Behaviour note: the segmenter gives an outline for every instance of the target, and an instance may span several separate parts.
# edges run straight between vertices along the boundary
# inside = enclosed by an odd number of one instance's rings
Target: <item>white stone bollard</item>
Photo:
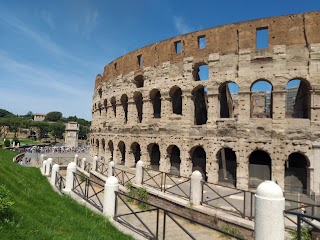
[[[104,192],[103,211],[103,212],[106,216],[111,218],[114,217],[115,211],[115,206],[116,198],[115,191],[118,191],[119,189],[119,185],[118,180],[116,177],[112,176],[110,177],[108,177],[105,184]]]
[[[68,193],[70,193],[72,188],[73,188],[73,177],[74,179],[73,173],[76,173],[77,171],[77,167],[75,163],[74,162],[70,162],[68,165],[67,169],[66,182],[65,189],[63,189],[63,192]]]
[[[56,175],[57,171],[59,174],[59,166],[58,164],[54,164],[52,168],[51,177],[51,183],[54,187],[56,180]]]
[[[112,160],[110,163],[109,161],[108,170],[107,176],[109,177],[113,176],[114,168],[115,164]]]
[[[197,170],[196,170],[192,173],[191,178],[191,201],[194,207],[200,205],[202,197],[202,186],[201,182],[203,178],[201,172]]]
[[[46,171],[46,168],[47,160],[44,160],[42,163],[42,172],[41,170],[43,176],[44,174],[45,176]]]
[[[52,158],[48,158],[46,162],[46,168],[45,175],[48,176],[50,175],[50,171],[52,164],[52,160],[53,162]]]
[[[94,156],[92,164],[94,164],[92,166],[92,170],[95,171],[96,171],[97,160],[99,160],[98,156]]]
[[[40,157],[41,162],[45,161],[44,160],[45,155],[43,154],[41,154]]]
[[[74,161],[77,165],[78,155],[79,154],[75,154]]]
[[[136,169],[135,182],[137,186],[141,186],[143,179],[143,168],[144,164],[142,160],[139,160],[136,165]]]
[[[284,224],[284,217],[283,212],[285,209],[285,199],[283,195],[282,189],[276,183],[272,181],[265,181],[257,187],[255,198],[255,228],[254,226],[255,234],[255,240],[270,240],[268,239],[277,240],[283,240],[285,231]]]
[[[86,158],[83,158],[82,161],[81,169],[84,170],[86,161]]]

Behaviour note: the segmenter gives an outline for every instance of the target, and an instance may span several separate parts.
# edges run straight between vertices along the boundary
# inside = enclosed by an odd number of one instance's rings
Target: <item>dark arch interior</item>
[[[156,92],[152,98],[154,117],[155,118],[160,118],[161,116],[161,96],[160,91],[156,91]]]
[[[202,125],[207,123],[207,97],[203,86],[201,88],[195,91],[194,94],[193,99],[194,97],[194,104],[195,124],[198,125]]]
[[[271,159],[269,155],[269,154],[264,151],[260,150],[255,150],[257,151],[252,152],[249,158],[249,187],[256,187],[261,183],[266,180],[271,180]]]
[[[180,88],[178,88],[172,91],[174,92],[171,94],[172,108],[173,113],[176,114],[182,115],[182,92]]]
[[[132,147],[131,148],[135,161],[136,164],[140,159],[141,157],[141,149],[139,144],[137,143],[133,143]]]
[[[141,123],[142,121],[142,115],[143,105],[143,101],[141,93],[139,93],[135,95],[134,99],[137,111],[138,117],[138,122]]]
[[[125,164],[126,147],[124,143],[124,142],[121,141],[118,146],[119,146],[119,150],[121,154],[121,160],[120,164],[123,165]]]
[[[160,152],[159,145],[157,144],[153,144],[151,149],[150,158],[151,168],[155,170],[159,170],[160,160]]]
[[[195,148],[192,154],[192,163],[193,165],[192,172],[196,170],[200,171],[202,175],[204,180],[207,181],[206,164],[206,153],[202,147],[199,146]]]
[[[217,153],[217,157],[219,168],[218,177],[219,175],[219,182],[224,183],[230,184],[234,186],[236,186],[236,174],[237,168],[236,155],[234,151],[232,149],[228,148],[223,148]]]
[[[305,195],[308,191],[308,176],[307,169],[309,164],[307,159],[303,154],[299,153],[294,153],[290,154],[288,159],[285,164],[285,191],[288,192],[294,192],[305,193]]]
[[[128,119],[128,99],[127,95],[123,95],[121,98],[121,102],[123,109],[124,113],[125,123],[127,123]]]
[[[180,175],[180,166],[181,162],[180,155],[180,151],[178,147],[174,145],[175,146],[169,147],[168,152],[169,157],[170,155],[170,161],[171,165],[170,169],[170,173],[176,175]]]
[[[113,157],[114,149],[113,142],[111,141],[108,142],[108,146],[110,153],[111,159],[109,160],[113,161]]]

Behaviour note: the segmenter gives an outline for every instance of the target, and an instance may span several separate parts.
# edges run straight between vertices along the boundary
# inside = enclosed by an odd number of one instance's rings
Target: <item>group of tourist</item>
[[[63,146],[59,147],[53,146],[55,147],[47,146],[33,146],[28,148],[27,149],[26,147],[25,152],[34,153],[46,154],[55,153],[71,153],[69,152],[78,153],[82,153],[86,152],[89,148],[88,146],[82,147],[67,147]]]

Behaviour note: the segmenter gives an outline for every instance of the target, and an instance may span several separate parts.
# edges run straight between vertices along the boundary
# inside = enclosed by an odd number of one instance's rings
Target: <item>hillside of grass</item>
[[[75,239],[79,240],[88,239],[96,240],[101,239],[132,239],[132,237],[125,235],[119,231],[109,223],[107,219],[100,215],[79,204],[68,196],[61,196],[53,190],[46,177],[42,176],[39,169],[35,168],[21,166],[12,162],[15,152],[0,149],[0,184],[4,184],[11,194],[14,204],[9,214],[0,218],[0,239],[24,240],[61,239]]]

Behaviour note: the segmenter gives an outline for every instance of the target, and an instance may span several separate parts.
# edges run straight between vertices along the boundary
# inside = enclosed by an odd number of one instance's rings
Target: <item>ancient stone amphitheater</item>
[[[256,187],[261,181],[268,179],[275,181],[287,192],[296,191],[310,195],[314,194],[319,195],[320,187],[320,11],[301,14],[275,17],[231,24],[181,35],[136,50],[117,59],[105,66],[103,74],[96,77],[92,104],[91,155],[97,155],[107,162],[112,160],[118,165],[123,164],[128,167],[135,167],[137,160],[143,160],[147,167],[188,177],[196,169],[201,171],[205,180],[209,182],[232,185],[240,189],[248,189]]]

